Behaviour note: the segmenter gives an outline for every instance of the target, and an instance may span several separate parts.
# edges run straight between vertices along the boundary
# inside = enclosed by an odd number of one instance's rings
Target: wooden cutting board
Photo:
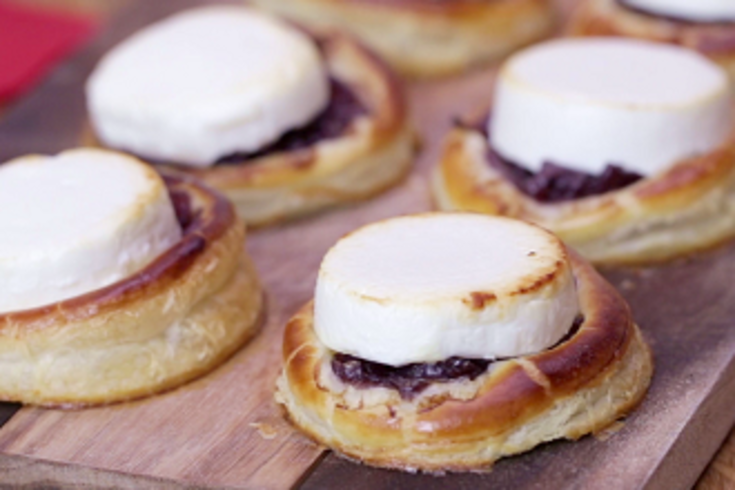
[[[649,395],[638,411],[606,438],[587,437],[577,442],[555,442],[497,464],[491,473],[439,477],[421,476],[367,468],[339,459],[300,435],[284,422],[271,397],[274,380],[280,368],[280,340],[285,320],[310,298],[321,256],[340,236],[366,223],[391,216],[432,209],[427,179],[450,119],[488,100],[494,73],[489,70],[453,80],[416,84],[408,88],[417,123],[426,144],[413,173],[402,185],[372,201],[322,214],[287,225],[251,233],[246,246],[256,262],[268,294],[268,315],[261,335],[217,371],[178,390],[143,401],[80,411],[62,411],[0,406],[0,423],[12,416],[0,430],[0,482],[15,485],[70,487],[81,484],[112,488],[187,488],[216,487],[281,489],[299,485],[306,489],[455,488],[650,488],[671,489],[691,487],[735,421],[735,290],[730,287],[735,277],[735,245],[663,267],[606,271],[606,275],[624,293],[655,352],[657,370]],[[0,125],[0,161],[28,152],[54,152],[77,145],[85,118],[82,85],[93,64],[109,46],[148,23],[182,8],[202,2],[195,0],[133,3],[91,47],[61,69],[37,92],[17,106]]]

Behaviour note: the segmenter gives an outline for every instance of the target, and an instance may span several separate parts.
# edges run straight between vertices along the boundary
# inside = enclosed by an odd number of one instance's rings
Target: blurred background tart
[[[568,31],[571,35],[594,36],[622,36],[676,44],[698,51],[723,66],[732,78],[735,78],[735,3],[729,0],[583,0],[572,18]]]
[[[446,138],[444,150],[434,176],[434,194],[439,208],[506,215],[532,221],[551,230],[593,262],[639,262],[663,260],[711,246],[731,237],[735,229],[735,150],[733,136],[733,110],[727,74],[722,68],[696,52],[673,45],[621,38],[580,38],[553,41],[535,46],[513,56],[502,66],[494,92],[491,111],[456,127]]]
[[[87,101],[94,137],[99,145],[129,152],[168,172],[193,175],[225,193],[234,203],[241,217],[249,224],[261,225],[305,214],[328,206],[369,197],[397,183],[409,170],[415,147],[414,135],[409,123],[403,92],[391,72],[374,56],[350,38],[337,33],[316,37],[266,14],[245,7],[211,6],[182,12],[146,28],[119,44],[102,58],[87,82]]]
[[[415,0],[254,0],[253,3],[264,9],[278,13],[305,25],[321,28],[340,28],[353,33],[375,50],[402,74],[415,77],[425,77],[447,75],[461,72],[470,67],[496,61],[517,48],[536,41],[550,34],[554,27],[556,18],[552,2],[545,0],[441,0],[437,1]]]

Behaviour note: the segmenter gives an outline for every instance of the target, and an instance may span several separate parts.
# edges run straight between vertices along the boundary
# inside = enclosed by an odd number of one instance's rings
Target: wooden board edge
[[[732,408],[735,404],[735,353],[730,358],[727,368],[723,370],[707,396],[695,413],[689,420],[657,467],[653,469],[644,490],[659,490],[690,489],[694,487],[727,438],[735,422],[735,412]],[[714,414],[729,414],[729,416],[714,416]]]
[[[0,428],[12,419],[11,418],[22,408],[22,405],[18,403],[0,402]]]
[[[124,473],[81,466],[64,464],[25,456],[0,454],[0,488],[25,489],[39,489],[52,488],[60,490],[69,490],[83,488],[92,488],[104,490],[136,490],[142,488],[150,490],[208,490],[215,487],[186,484],[178,481],[147,476],[133,475]]]
[[[735,431],[733,431],[719,450],[717,455],[714,460],[710,463],[707,469],[697,483],[696,490],[718,490],[726,488],[735,488],[735,472],[732,471],[735,466]]]

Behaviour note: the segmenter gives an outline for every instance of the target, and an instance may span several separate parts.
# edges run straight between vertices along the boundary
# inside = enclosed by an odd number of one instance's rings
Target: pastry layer
[[[164,182],[153,169],[133,158],[121,154],[95,149],[68,150],[56,156],[31,156],[19,158],[0,166],[0,260],[0,312],[17,311],[53,303],[101,288],[138,272],[181,239],[181,231]]]
[[[624,0],[623,3],[632,7],[641,9],[645,11],[664,16],[676,17],[698,22],[735,21],[735,3],[729,0]]]
[[[192,180],[166,178],[167,186],[178,202],[183,237],[143,270],[106,287],[87,294],[39,308],[0,315],[0,400],[50,406],[76,407],[117,402],[150,395],[175,387],[216,367],[256,333],[262,305],[262,295],[256,273],[243,248],[244,228],[236,218],[233,207],[225,198]]]
[[[528,354],[550,347],[566,334],[579,311],[574,283],[564,247],[554,236],[537,227],[508,219],[468,214],[426,214],[391,219],[363,227],[339,241],[326,255],[320,268],[314,301],[315,329],[320,340],[332,350],[392,366],[442,360],[453,356],[490,359]]]
[[[560,345],[535,355],[504,360],[493,364],[485,374],[475,379],[433,384],[418,397],[406,400],[395,390],[380,388],[356,388],[340,382],[330,368],[331,351],[319,340],[314,331],[311,305],[307,305],[287,324],[284,339],[284,371],[277,383],[276,400],[285,406],[291,420],[314,439],[347,456],[371,464],[413,471],[461,471],[483,469],[501,457],[526,451],[541,443],[560,438],[577,439],[588,433],[602,429],[634,408],[643,397],[650,382],[653,366],[650,350],[632,321],[628,307],[616,292],[590,266],[572,256],[573,272],[578,285],[579,300],[584,320],[576,334]]]
[[[99,138],[108,146],[129,151],[146,158],[201,167],[213,165],[219,158],[239,152],[254,152],[274,141],[289,130],[306,124],[327,106],[329,95],[329,82],[316,45],[307,35],[284,23],[246,7],[212,6],[183,12],[143,29],[107,53],[90,77],[87,86],[88,106],[93,126]]]
[[[306,25],[320,28],[347,30],[358,36],[402,74],[421,77],[446,75],[459,72],[473,66],[496,60],[517,48],[535,41],[551,33],[556,21],[552,4],[547,0],[498,0],[486,1],[464,0],[427,1],[319,0],[253,0],[259,7],[284,15]]]
[[[510,58],[501,70],[495,95],[490,135],[492,147],[501,155],[534,171],[539,171],[545,162],[555,162],[590,173],[599,173],[609,164],[623,165],[627,169],[649,176],[667,168],[678,160],[710,152],[726,139],[733,122],[728,79],[725,72],[702,56],[678,47],[635,40],[587,38],[553,41],[532,47]]]

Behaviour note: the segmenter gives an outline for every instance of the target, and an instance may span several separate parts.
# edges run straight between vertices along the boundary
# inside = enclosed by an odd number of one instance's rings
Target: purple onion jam
[[[601,173],[596,175],[576,170],[548,161],[544,162],[540,171],[535,173],[521,166],[503,158],[491,149],[488,153],[488,160],[491,165],[500,171],[520,190],[537,201],[548,203],[569,201],[602,194],[624,188],[640,180],[644,177],[637,173],[627,170],[622,166],[609,163]]]
[[[433,363],[415,363],[397,367],[391,366],[370,361],[346,354],[336,353],[333,358],[331,364],[332,370],[341,381],[359,388],[383,387],[397,390],[402,398],[409,400],[422,392],[433,383],[450,381],[462,379],[473,380],[486,372],[488,368],[495,360],[477,359],[468,359],[456,357]],[[554,348],[568,341],[577,333],[583,322],[583,317],[577,316],[566,335],[550,349]]]
[[[435,363],[420,363],[394,367],[362,359],[346,354],[336,353],[331,361],[332,369],[339,379],[348,384],[363,388],[380,386],[397,390],[403,399],[410,399],[427,388],[434,382],[444,382],[461,378],[473,380],[485,372],[493,361],[478,359],[466,359],[455,357]]]
[[[307,125],[287,132],[277,141],[255,152],[249,153],[238,152],[219,159],[215,164],[219,165],[238,164],[246,160],[253,159],[280,152],[295,151],[308,148],[321,141],[336,138],[344,134],[354,120],[358,117],[368,112],[356,95],[345,84],[333,79],[330,82],[331,94],[327,108]]]
[[[533,172],[522,166],[503,157],[491,148],[487,154],[488,163],[499,171],[521,191],[539,202],[548,203],[569,201],[602,194],[621,189],[633,184],[643,178],[641,174],[628,170],[622,165],[610,163],[600,174],[592,174],[576,170],[557,162],[545,161],[540,172]],[[459,122],[454,122],[457,126],[482,133],[487,140],[488,118],[482,118],[482,124],[470,125]]]

